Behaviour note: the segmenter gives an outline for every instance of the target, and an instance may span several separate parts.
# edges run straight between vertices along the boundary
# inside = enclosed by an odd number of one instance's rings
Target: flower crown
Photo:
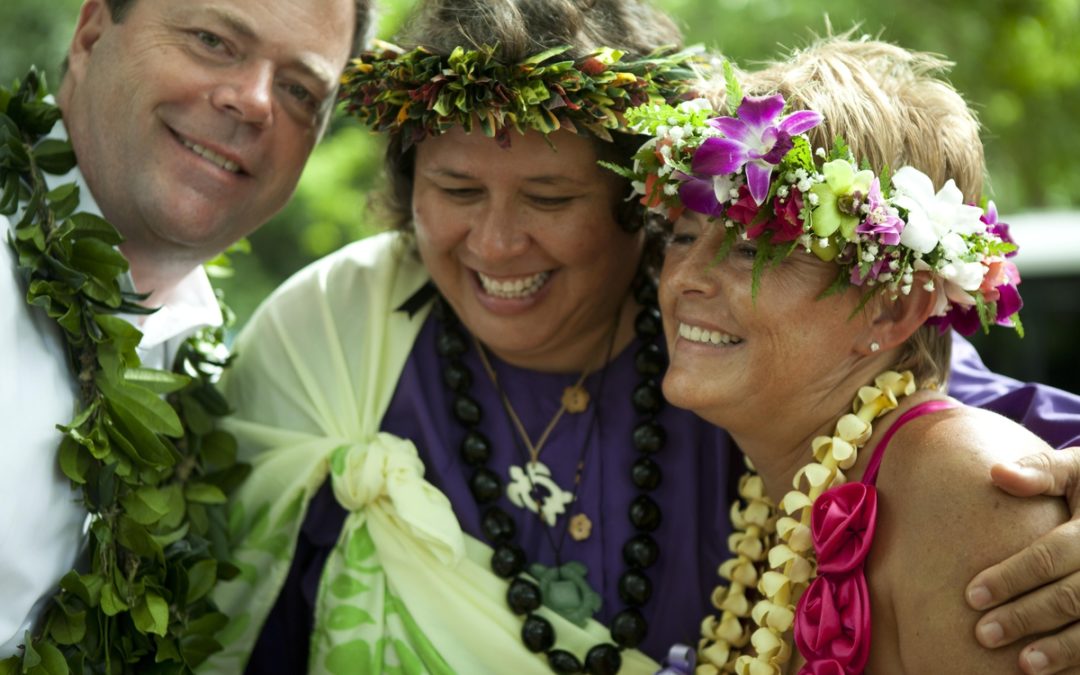
[[[658,51],[640,60],[622,61],[623,52],[605,47],[575,61],[556,58],[571,48],[566,46],[549,49],[516,64],[503,64],[496,59],[496,46],[485,45],[471,51],[458,47],[448,56],[440,56],[420,47],[407,52],[391,44],[377,41],[374,49],[353,60],[343,73],[339,99],[347,112],[375,130],[401,134],[405,149],[429,136],[439,135],[458,125],[471,133],[475,122],[486,136],[496,138],[502,147],[510,146],[510,129],[522,133],[531,129],[546,134],[562,129],[581,133],[586,131],[603,140],[611,141],[609,130],[627,131],[624,112],[637,106],[675,101],[690,90],[690,83],[698,79],[697,66],[702,63],[699,49]]]
[[[718,116],[704,98],[671,105],[648,105],[626,115],[634,129],[653,136],[635,155],[633,169],[610,167],[631,180],[644,205],[674,221],[686,209],[716,218],[726,226],[727,235],[719,255],[724,256],[740,236],[757,242],[753,281],[755,292],[762,271],[800,248],[839,266],[838,278],[826,293],[840,291],[851,285],[867,288],[863,301],[885,288],[894,296],[910,293],[916,272],[929,271],[928,291],[938,283],[945,285],[928,323],[967,335],[995,324],[1011,326],[1024,335],[1017,312],[1023,305],[1016,287],[1021,277],[1010,259],[1017,249],[991,201],[985,210],[963,202],[963,195],[951,179],[936,193],[930,177],[910,166],[878,175],[858,164],[843,139],[837,138],[832,149],[813,148],[806,133],[824,120],[814,110],[786,113],[783,96],[743,97],[729,71],[728,86],[731,107],[737,116]]]

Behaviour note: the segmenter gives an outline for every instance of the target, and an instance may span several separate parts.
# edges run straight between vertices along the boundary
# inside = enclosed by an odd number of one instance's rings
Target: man
[[[290,197],[312,148],[325,130],[342,67],[367,35],[370,14],[367,0],[85,0],[68,54],[68,67],[56,97],[64,122],[53,133],[68,134],[79,164],[72,173],[53,182],[80,185],[80,211],[102,215],[125,237],[119,249],[130,265],[130,283],[157,312],[131,320],[143,334],[137,351],[144,367],[169,369],[179,345],[201,327],[219,325],[223,318],[201,264],[267,221]],[[11,246],[0,252],[0,373],[0,428],[5,429],[4,471],[0,478],[0,527],[5,539],[0,558],[0,660],[18,653],[63,576],[75,566],[85,539],[86,512],[80,495],[58,468],[59,424],[67,424],[77,407],[78,384],[68,367],[61,330],[40,308],[29,306]],[[19,218],[0,220],[5,239]]]

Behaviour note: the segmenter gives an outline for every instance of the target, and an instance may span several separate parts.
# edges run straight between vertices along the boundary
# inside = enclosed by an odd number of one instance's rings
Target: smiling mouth
[[[182,144],[197,155],[222,169],[235,174],[241,173],[240,168],[238,164],[215,152],[198,144],[192,142],[183,137],[179,137]]]
[[[688,324],[680,322],[678,332],[680,337],[689,341],[703,344],[720,345],[732,345],[741,343],[742,339],[733,335],[696,326],[692,326]]]
[[[505,299],[522,299],[533,295],[541,289],[551,275],[550,270],[531,275],[512,279],[496,279],[479,272],[476,273],[484,292],[493,297]]]

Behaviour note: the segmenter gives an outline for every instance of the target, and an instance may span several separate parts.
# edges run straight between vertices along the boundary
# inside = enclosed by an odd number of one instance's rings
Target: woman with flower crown
[[[625,163],[640,143],[624,126],[628,108],[686,98],[695,57],[656,49],[679,41],[670,21],[636,0],[432,1],[420,5],[400,48],[382,44],[347,69],[342,87],[345,110],[390,136],[387,160],[395,231],[357,243],[303,271],[271,296],[237,341],[237,365],[225,386],[237,411],[230,425],[253,469],[231,513],[239,575],[214,595],[231,619],[219,636],[226,648],[204,669],[219,672],[415,673],[654,672],[669,645],[696,633],[725,550],[726,516],[741,460],[731,454],[725,432],[665,403],[658,386],[666,361],[650,264],[656,259],[659,230],[645,223],[640,205],[626,200],[631,186],[596,162]],[[971,388],[996,378],[971,361]],[[1080,415],[1055,444],[1080,438]]]
[[[662,384],[667,400],[725,428],[756,470],[743,476],[732,516],[731,558],[719,569],[724,581],[711,596],[720,613],[704,621],[699,672],[782,673],[1008,672],[1016,666],[1021,645],[987,651],[974,640],[977,616],[957,590],[978,571],[1068,518],[1064,502],[1051,498],[1019,500],[992,489],[988,480],[990,465],[1049,449],[1042,440],[1004,417],[964,405],[947,395],[952,328],[965,334],[994,324],[1021,330],[1014,244],[991,203],[985,209],[972,205],[980,194],[984,166],[977,121],[960,96],[938,76],[947,63],[880,42],[833,37],[745,78],[747,94],[729,77],[726,104],[735,114],[721,115],[690,106],[653,108],[634,116],[638,127],[656,135],[638,154],[632,175],[644,199],[658,211],[679,213],[664,262],[659,293],[671,363]]]

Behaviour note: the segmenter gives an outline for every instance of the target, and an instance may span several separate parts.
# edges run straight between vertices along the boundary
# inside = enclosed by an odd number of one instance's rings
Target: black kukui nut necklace
[[[495,503],[504,493],[502,479],[487,466],[491,453],[491,443],[478,428],[483,416],[480,406],[469,394],[474,378],[462,359],[469,346],[458,319],[444,299],[437,296],[433,309],[439,324],[437,350],[444,363],[441,377],[451,393],[453,417],[467,430],[460,446],[461,459],[473,470],[468,482],[472,495],[482,509],[481,530],[494,549],[490,567],[499,578],[511,579],[506,598],[513,613],[525,616],[520,636],[528,650],[546,654],[550,668],[557,673],[588,673],[592,675],[614,675],[621,668],[621,649],[638,647],[649,628],[640,608],[651,598],[652,584],[645,572],[659,558],[659,546],[650,534],[658,528],[662,521],[660,506],[647,494],[659,486],[662,474],[659,466],[651,457],[665,446],[666,432],[656,417],[665,403],[658,384],[666,366],[666,358],[656,342],[662,331],[654,281],[639,275],[634,285],[635,299],[642,308],[635,319],[635,331],[641,346],[635,357],[635,369],[642,379],[632,392],[632,403],[640,418],[632,433],[632,445],[640,455],[631,468],[631,481],[642,492],[632,500],[628,515],[636,531],[625,543],[621,552],[627,568],[618,581],[618,595],[627,606],[612,618],[610,633],[614,644],[602,643],[590,648],[583,661],[568,651],[552,648],[557,640],[550,622],[535,612],[543,603],[539,586],[522,575],[527,563],[524,550],[517,544],[515,519]]]

